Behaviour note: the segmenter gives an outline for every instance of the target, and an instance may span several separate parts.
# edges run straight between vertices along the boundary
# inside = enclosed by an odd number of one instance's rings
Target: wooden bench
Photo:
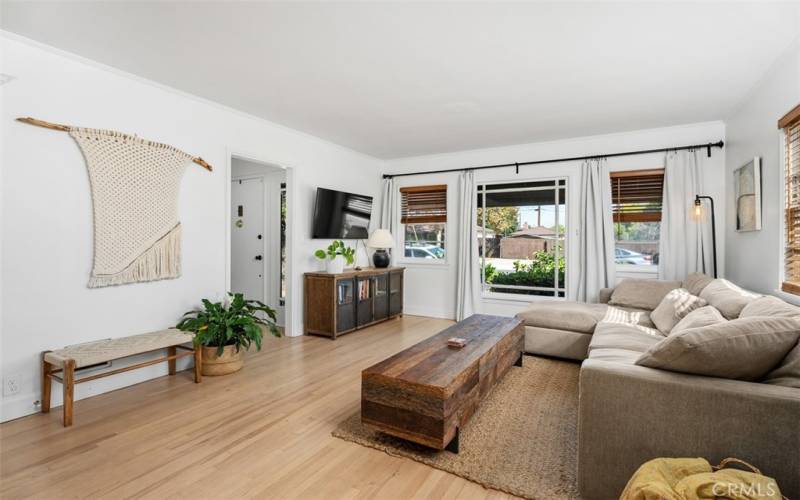
[[[195,360],[194,373],[195,383],[201,383],[202,348],[194,349],[184,345],[193,341],[193,335],[176,329],[169,329],[137,335],[89,342],[52,351],[43,351],[42,356],[42,380],[41,413],[50,412],[51,394],[51,382],[53,378],[61,383],[63,388],[63,423],[65,427],[72,425],[73,417],[74,385],[79,383],[86,382],[166,361],[169,363],[169,375],[176,374],[176,360],[183,357],[193,355]],[[75,369],[101,364],[128,357],[167,348],[167,356],[120,368],[75,379]]]

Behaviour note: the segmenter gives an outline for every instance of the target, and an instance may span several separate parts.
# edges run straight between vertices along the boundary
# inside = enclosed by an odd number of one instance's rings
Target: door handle
[[[261,255],[256,255],[255,257],[255,261],[256,260],[260,261],[263,260],[263,256]]]

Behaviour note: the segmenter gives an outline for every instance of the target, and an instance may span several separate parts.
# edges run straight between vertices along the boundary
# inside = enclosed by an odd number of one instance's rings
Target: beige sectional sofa
[[[788,498],[800,498],[800,332],[800,309],[772,297],[763,298],[727,282],[696,274],[681,282],[649,280],[622,281],[614,290],[603,290],[600,305],[569,302],[539,302],[518,315],[526,324],[525,348],[529,353],[582,360],[580,380],[578,479],[582,496],[591,499],[617,498],[634,471],[643,463],[655,457],[704,457],[714,464],[727,457],[737,457],[756,465],[766,474],[774,477]],[[679,332],[682,319],[665,317],[661,304],[667,295],[679,297],[680,308],[689,300],[696,300],[694,318],[717,317],[720,325],[684,330],[682,335],[659,331],[653,321]],[[678,359],[673,350],[684,348],[683,362],[695,355],[706,356],[708,366],[676,369],[652,368]],[[720,328],[736,332],[736,325],[765,329],[781,327],[783,337],[727,335]],[[716,327],[717,340],[740,343],[733,348],[690,336]],[[750,373],[765,366],[761,354],[772,349],[769,374],[754,380]],[[753,356],[731,354],[749,346],[754,349]],[[716,372],[745,380],[707,375]],[[704,351],[717,348],[718,354]]]

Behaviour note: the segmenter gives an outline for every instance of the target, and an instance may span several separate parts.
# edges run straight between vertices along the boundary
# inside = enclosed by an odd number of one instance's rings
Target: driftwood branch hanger
[[[71,127],[61,124],[53,123],[29,117],[20,117],[15,120],[25,123],[36,126],[59,131],[70,131]],[[200,157],[193,157],[191,161],[201,166],[209,171],[213,171],[213,167]]]

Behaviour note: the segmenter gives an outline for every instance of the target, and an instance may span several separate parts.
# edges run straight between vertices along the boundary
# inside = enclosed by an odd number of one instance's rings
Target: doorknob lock
[[[255,260],[259,260],[257,261],[263,260],[263,256],[261,255],[256,255],[255,258]]]

